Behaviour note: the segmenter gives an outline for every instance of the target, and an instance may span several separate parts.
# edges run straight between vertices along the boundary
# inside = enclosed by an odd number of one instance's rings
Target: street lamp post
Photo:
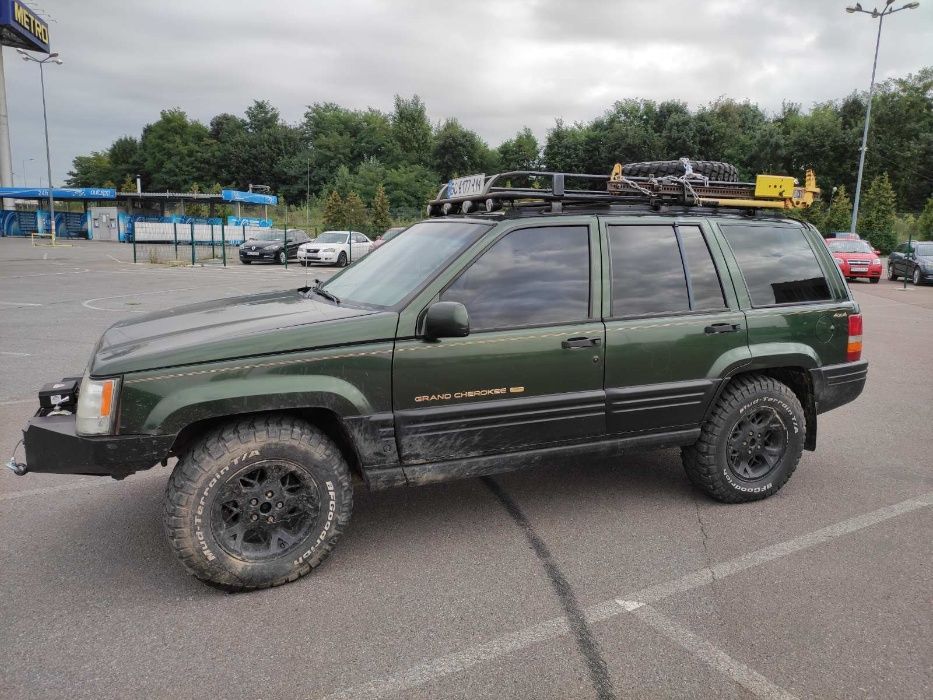
[[[40,60],[35,58],[25,51],[21,49],[16,49],[24,61],[31,61],[39,64],[43,111],[47,163],[48,185],[48,194],[50,214],[50,222],[51,244],[55,246],[56,233],[54,203],[52,189],[52,180],[46,99],[44,83],[44,65],[50,62],[60,66],[64,63],[59,57],[59,53],[51,53],[45,58]]]
[[[24,188],[28,186],[28,181],[26,175],[26,163],[31,162],[35,160],[34,158],[29,158],[27,159],[23,159],[22,178],[23,176],[23,186]]]
[[[879,20],[869,93],[867,103],[866,115],[860,152],[856,187],[851,219],[850,231],[854,233],[856,230],[861,188],[867,143],[877,62],[880,39],[884,17],[899,11],[907,9],[914,9],[919,6],[919,2],[910,2],[896,9],[891,7],[895,0],[887,0],[883,10],[874,9],[870,11],[863,9],[860,3],[846,7],[846,13],[864,13]]]

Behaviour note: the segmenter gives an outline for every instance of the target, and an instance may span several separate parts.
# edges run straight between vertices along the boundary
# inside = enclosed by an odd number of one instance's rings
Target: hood
[[[248,240],[241,245],[242,248],[246,248],[259,250],[267,248],[281,247],[283,245],[282,241],[251,240]]]
[[[837,258],[844,260],[859,260],[872,261],[870,260],[880,257],[870,252],[854,252],[850,253],[842,252],[833,252],[832,255]]]
[[[91,360],[90,372],[94,376],[106,376],[169,367],[379,340],[394,337],[398,318],[397,313],[332,304],[324,299],[304,298],[295,290],[237,297],[180,307],[119,322],[104,333]]]

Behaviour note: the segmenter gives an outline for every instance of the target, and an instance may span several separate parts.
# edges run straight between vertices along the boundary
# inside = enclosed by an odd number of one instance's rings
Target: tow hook
[[[28,471],[28,466],[24,463],[17,463],[12,456],[6,464],[6,467],[12,471],[15,474],[19,476],[25,475]]]
[[[15,457],[16,451],[22,442],[21,439],[14,448],[13,454],[5,466],[12,471],[15,475],[20,476],[27,474],[28,468],[25,463],[19,463],[15,461]]]

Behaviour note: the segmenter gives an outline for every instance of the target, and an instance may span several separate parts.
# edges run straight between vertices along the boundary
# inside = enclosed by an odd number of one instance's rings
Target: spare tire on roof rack
[[[623,164],[623,175],[631,177],[645,177],[682,176],[684,172],[684,164],[678,160],[658,161],[627,163]],[[712,181],[725,182],[739,182],[738,171],[732,164],[716,161],[697,161],[691,160],[690,163],[695,174],[707,177]]]

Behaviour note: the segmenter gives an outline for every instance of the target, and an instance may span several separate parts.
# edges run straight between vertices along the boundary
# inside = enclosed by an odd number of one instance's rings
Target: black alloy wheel
[[[283,265],[286,264],[287,256],[286,250],[282,250],[278,255],[278,262]]]
[[[786,425],[773,408],[763,407],[742,417],[733,428],[727,442],[729,469],[736,477],[748,481],[761,479],[777,467],[786,452],[788,437]]]
[[[921,277],[920,270],[919,266],[914,268],[914,271],[912,277],[912,281],[914,285],[921,285]]]
[[[897,276],[893,262],[889,261],[888,264],[888,279],[891,281],[895,281],[897,278]]]
[[[226,482],[214,504],[211,522],[216,540],[227,553],[245,561],[259,563],[285,555],[303,543],[316,523],[321,507],[320,488],[311,475],[288,461],[270,461],[250,465]]]
[[[345,267],[347,264],[347,257],[346,253],[342,251],[338,257],[337,265],[340,267]]]

